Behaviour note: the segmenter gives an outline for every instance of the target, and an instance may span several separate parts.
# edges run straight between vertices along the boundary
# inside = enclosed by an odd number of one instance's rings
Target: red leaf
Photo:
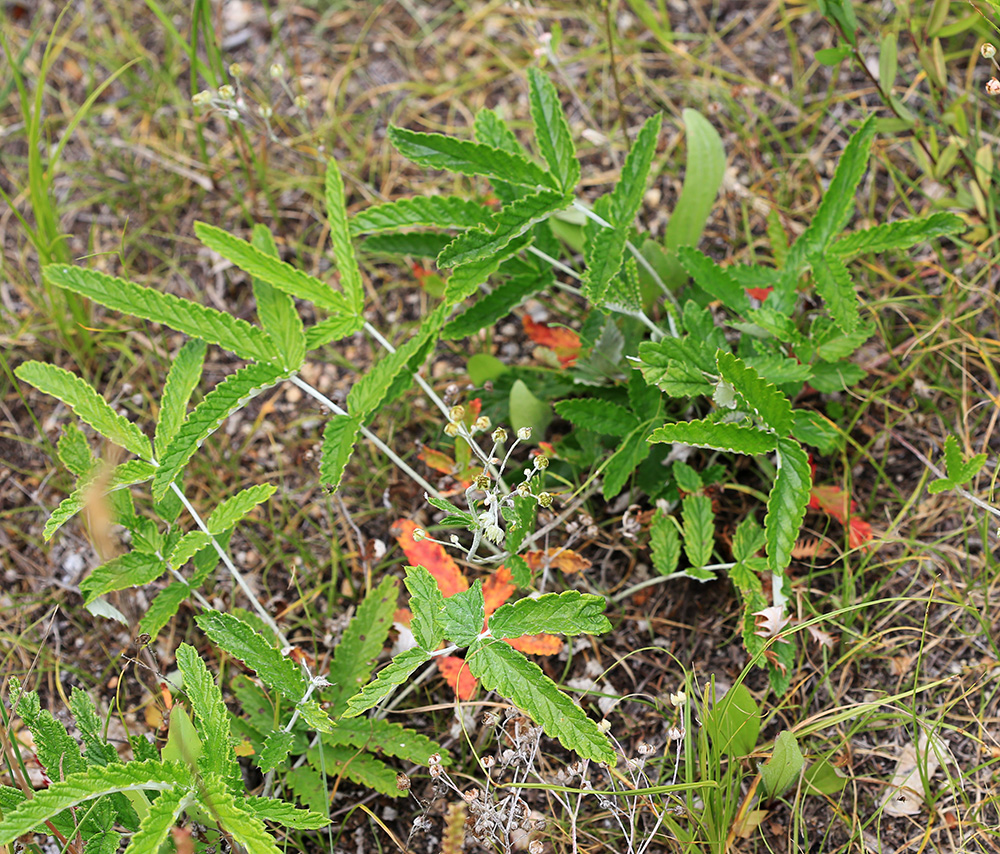
[[[857,504],[839,486],[831,485],[812,487],[809,507],[813,509],[819,509],[836,519],[844,526],[848,528],[848,543],[851,548],[859,548],[872,539],[873,532],[870,524],[854,515],[857,509]]]
[[[547,566],[560,569],[564,574],[573,574],[588,569],[592,566],[591,562],[574,551],[564,548],[551,548],[544,550],[538,550],[525,553],[524,558],[533,571],[539,571]]]
[[[575,362],[581,347],[579,335],[575,331],[562,327],[552,327],[547,324],[535,322],[529,315],[525,314],[522,320],[524,331],[532,341],[553,351],[563,366],[567,366]]]
[[[440,544],[426,540],[415,542],[412,536],[413,532],[418,526],[410,520],[400,518],[390,529],[410,563],[415,566],[422,566],[434,576],[444,597],[449,597],[468,588],[468,581],[455,562]]]
[[[456,656],[446,656],[438,659],[438,668],[446,682],[451,686],[459,700],[466,701],[470,700],[476,695],[477,681],[469,669],[465,660]]]
[[[455,460],[446,453],[432,449],[424,448],[418,454],[418,458],[427,464],[433,470],[449,475],[453,475],[457,468]]]
[[[505,567],[501,566],[493,575],[483,583],[483,592],[485,603],[485,612],[488,619],[497,609],[509,599],[516,589],[516,585],[513,583],[510,571]]]
[[[764,288],[750,288],[746,289],[747,294],[763,303],[774,289],[773,287],[766,287]]]
[[[527,635],[517,638],[506,638],[507,643],[522,653],[547,656],[556,654],[563,648],[563,640],[557,636],[546,634],[538,634],[534,635]]]

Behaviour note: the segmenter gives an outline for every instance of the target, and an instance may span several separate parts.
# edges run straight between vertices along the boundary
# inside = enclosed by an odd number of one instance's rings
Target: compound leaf
[[[219,777],[212,775],[204,778],[201,793],[208,811],[237,843],[241,845],[251,854],[281,854],[281,851],[257,814],[244,808],[245,799],[234,796]]]
[[[89,604],[96,598],[109,592],[147,584],[156,579],[166,571],[166,565],[161,557],[136,551],[132,551],[111,560],[93,570],[89,576],[80,583],[80,589],[84,597],[84,603]]]
[[[492,214],[487,207],[475,201],[455,196],[426,196],[400,200],[373,206],[353,216],[350,221],[351,234],[375,233],[410,227],[468,228],[488,222]]]
[[[777,442],[777,459],[778,471],[767,501],[767,513],[764,523],[768,569],[773,573],[781,573],[790,563],[793,549],[809,502],[812,479],[807,453],[795,439],[779,438]]]
[[[261,325],[274,342],[286,369],[297,370],[304,361],[306,346],[302,320],[298,313],[292,296],[257,277],[252,277],[252,285]],[[278,257],[278,251],[272,234],[262,223],[254,224],[251,239],[252,245],[262,252],[273,257]]]
[[[727,269],[723,268],[699,250],[691,246],[680,246],[677,251],[679,260],[684,268],[700,288],[721,302],[732,311],[744,317],[750,310],[750,303],[744,288]]]
[[[954,234],[965,229],[965,223],[957,214],[940,212],[926,217],[882,223],[874,227],[849,234],[832,244],[829,251],[841,257],[847,257],[863,253],[880,253],[895,249],[904,249],[943,236]]]
[[[202,339],[192,338],[185,343],[171,363],[165,382],[154,434],[154,446],[158,457],[162,455],[179,430],[185,418],[188,404],[201,376],[207,348],[207,344]]]
[[[320,481],[335,490],[339,488],[340,482],[351,456],[362,426],[360,417],[334,413],[329,419],[324,429],[320,466]]]
[[[261,797],[252,797],[237,799],[240,806],[253,814],[262,821],[269,821],[292,829],[311,830],[319,829],[326,826],[331,822],[328,818],[320,813],[298,808],[287,802],[277,798]]]
[[[761,378],[755,370],[730,352],[719,350],[717,357],[718,368],[723,379],[730,383],[760,420],[773,431],[779,435],[786,435],[792,430],[793,422],[792,407],[787,397],[774,385]]]
[[[375,680],[363,688],[360,692],[349,699],[343,717],[348,718],[355,717],[374,706],[401,684],[406,681],[416,668],[430,659],[431,655],[417,646],[398,655],[385,667],[379,672]]]
[[[534,125],[536,142],[551,172],[558,180],[562,190],[568,193],[573,191],[580,177],[581,168],[576,153],[570,129],[556,89],[550,79],[537,67],[529,67],[530,111]]]
[[[811,261],[816,292],[821,296],[838,327],[849,335],[855,331],[860,323],[858,303],[850,273],[842,261],[834,256],[828,255],[824,257],[813,257]]]
[[[536,599],[526,598],[502,606],[490,617],[489,628],[493,636],[499,638],[516,638],[525,635],[544,633],[562,634],[571,636],[582,634],[600,634],[610,630],[611,624],[604,615],[605,602],[603,597],[571,590],[558,594],[554,593],[544,594]]]
[[[469,297],[497,271],[502,263],[522,251],[532,243],[533,235],[529,232],[512,239],[503,249],[489,256],[456,267],[448,279],[445,294],[445,304],[451,306]]]
[[[315,350],[335,340],[341,340],[354,334],[364,326],[364,317],[359,315],[334,315],[319,322],[308,328],[305,332],[305,346],[307,351]]]
[[[467,309],[444,326],[441,337],[448,340],[461,339],[472,335],[484,328],[493,325],[526,299],[546,286],[550,277],[543,272],[536,275],[518,276],[494,289],[491,293],[481,296]]]
[[[364,304],[364,287],[360,271],[355,257],[347,215],[343,180],[336,162],[330,159],[327,164],[325,179],[325,199],[326,211],[337,268],[340,274],[340,281],[352,313],[356,315],[361,314]]]
[[[610,194],[609,214],[611,223],[618,228],[625,230],[630,228],[643,200],[646,190],[648,175],[656,149],[657,141],[662,121],[662,114],[658,113],[646,120],[632,144],[621,170],[618,182]]]
[[[628,239],[627,227],[622,226],[617,228],[602,228],[584,245],[584,257],[587,265],[582,282],[582,289],[589,302],[595,304],[601,304],[611,281],[621,268],[624,260],[625,245]]]
[[[436,752],[442,754],[442,765],[450,764],[451,758],[435,741],[397,723],[375,718],[351,718],[338,721],[330,733],[323,736],[324,743],[332,746],[347,745],[374,751],[420,765],[426,765],[429,757]]]
[[[564,400],[554,404],[557,413],[577,426],[592,430],[602,434],[620,437],[626,435],[639,426],[637,417],[620,405],[600,399],[588,398]]]
[[[649,442],[675,442],[700,447],[706,447],[749,455],[756,455],[773,451],[777,446],[778,439],[774,434],[752,427],[729,423],[718,423],[705,420],[694,420],[687,422],[668,424],[654,430],[648,439]]]

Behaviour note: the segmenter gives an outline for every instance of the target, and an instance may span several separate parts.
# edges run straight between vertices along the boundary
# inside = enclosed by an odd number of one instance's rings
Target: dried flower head
[[[980,52],[983,58],[988,59],[992,59],[996,54],[996,47],[990,43],[985,43],[980,47]]]
[[[492,434],[492,439],[495,443],[500,444],[507,442],[508,435],[507,431],[502,427],[497,427]]]
[[[428,533],[424,529],[420,528],[415,528],[412,532],[411,536],[414,542],[420,542],[424,540],[428,537]]]
[[[639,756],[647,756],[655,751],[655,748],[650,744],[646,742],[640,742],[637,748],[637,752]]]
[[[433,753],[428,758],[428,766],[440,766],[442,762],[442,758],[440,753]]]
[[[459,422],[464,419],[466,412],[465,407],[461,405],[456,405],[451,408],[449,412],[449,419],[455,422]]]
[[[399,791],[408,791],[411,786],[410,778],[404,773],[398,773],[396,779],[396,786]]]
[[[517,435],[520,440],[525,441],[529,440],[532,434],[532,430],[530,426],[525,426],[517,429]]]
[[[995,77],[991,77],[985,87],[985,89],[988,94],[993,96],[1000,95],[1000,81]]]
[[[672,741],[679,741],[683,739],[685,734],[685,729],[682,727],[673,727],[668,730],[668,738]]]
[[[479,430],[484,431],[489,430],[491,426],[491,419],[487,416],[479,416],[475,422],[474,426]]]

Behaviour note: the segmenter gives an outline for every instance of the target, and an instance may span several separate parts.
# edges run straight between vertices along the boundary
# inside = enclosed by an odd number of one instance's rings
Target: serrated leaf
[[[340,274],[340,284],[344,291],[351,313],[360,315],[364,306],[364,287],[360,271],[355,256],[348,221],[343,180],[336,162],[329,159],[325,174],[325,200],[326,212],[337,269]]]
[[[167,557],[168,562],[175,568],[182,566],[196,554],[211,543],[211,536],[200,530],[195,530],[184,534],[177,542]]]
[[[258,314],[263,328],[272,339],[286,369],[297,370],[303,363],[306,350],[306,344],[302,320],[298,313],[292,296],[257,277],[252,277],[252,285]],[[273,236],[266,226],[258,223],[254,225],[251,240],[252,245],[262,252],[273,257],[278,257],[278,251]]]
[[[238,799],[241,808],[253,813],[259,820],[268,821],[293,829],[308,830],[314,830],[322,828],[330,824],[330,819],[320,813],[297,808],[285,801],[268,797],[250,797]]]
[[[777,434],[783,436],[790,432],[793,424],[792,407],[786,396],[775,386],[762,379],[755,370],[730,352],[719,351],[717,355],[717,364],[721,376],[731,384],[761,421]]]
[[[209,517],[206,523],[210,535],[218,535],[231,528],[241,521],[258,505],[268,500],[277,489],[272,484],[258,484],[245,489],[218,505]]]
[[[513,555],[517,552],[528,535],[534,531],[538,504],[533,497],[514,495],[513,500],[512,515],[504,517],[515,524],[508,525],[505,540],[505,549]]]
[[[839,327],[849,335],[860,325],[858,302],[851,276],[845,265],[836,256],[828,255],[822,258],[818,257],[811,258],[814,282],[817,294],[823,299],[829,312]]]
[[[677,251],[678,258],[684,268],[700,288],[721,302],[732,311],[745,317],[750,310],[750,303],[744,288],[727,269],[722,267],[699,250],[691,246],[680,246]]]
[[[786,730],[777,735],[772,754],[760,768],[761,777],[765,790],[770,798],[778,797],[797,780],[805,762],[794,734]]]
[[[609,212],[610,222],[618,228],[624,231],[631,227],[645,195],[649,171],[655,154],[659,132],[662,122],[662,114],[658,113],[646,120],[632,144],[621,169],[619,180],[609,196]]]
[[[682,113],[686,140],[686,164],[684,181],[680,196],[668,221],[664,237],[664,246],[674,250],[684,245],[693,246],[698,244],[723,181],[726,164],[726,157],[721,138],[712,124],[696,110],[685,108]]]
[[[398,655],[378,673],[376,679],[363,688],[360,692],[349,699],[343,717],[348,718],[355,717],[376,705],[399,685],[406,681],[416,668],[430,659],[431,655],[417,646]]]
[[[599,305],[603,302],[611,281],[621,268],[624,258],[625,245],[628,239],[628,233],[625,226],[617,228],[602,228],[584,245],[584,256],[586,267],[581,287],[586,298],[595,305]]]
[[[576,752],[579,756],[599,762],[614,763],[616,755],[609,739],[586,714],[579,705],[568,696],[532,662],[505,642],[485,640],[477,642],[467,653],[466,660],[469,668],[487,690],[491,690],[511,699],[514,704],[532,716],[548,735],[555,738],[566,748]]]
[[[132,838],[126,851],[135,854],[139,852],[158,852],[165,843],[184,808],[183,801],[185,795],[184,791],[165,791],[150,805],[146,815],[142,818],[138,832]]]
[[[195,716],[195,723],[205,749],[199,761],[200,768],[204,774],[218,774],[233,793],[239,792],[243,787],[243,780],[232,744],[229,713],[223,700],[221,690],[203,660],[192,646],[181,643],[176,652],[176,663],[183,676],[184,691],[191,703]]]
[[[541,190],[511,202],[503,207],[485,224],[468,229],[457,236],[440,254],[437,259],[438,265],[446,268],[480,261],[501,252],[516,238],[523,234],[534,225],[556,211],[566,207],[572,202],[572,197],[558,191]]]
[[[42,710],[37,692],[13,690],[11,697],[12,705],[16,704],[19,715],[34,738],[34,751],[39,762],[51,780],[56,781],[76,773],[83,772],[87,766],[76,741],[70,737],[64,724],[56,719],[48,710]]]
[[[809,501],[809,493],[812,483],[811,472],[807,453],[798,442],[792,439],[780,438],[777,443],[777,474],[768,498],[767,513],[764,521],[768,567],[772,573],[781,573],[790,563],[792,549],[798,536]]]
[[[390,231],[400,228],[411,227],[469,228],[487,222],[492,214],[487,207],[475,201],[456,196],[424,196],[395,201],[370,207],[352,217],[350,221],[350,228],[352,235]]]
[[[533,240],[533,234],[529,232],[513,239],[499,252],[479,260],[463,264],[455,268],[448,279],[445,294],[445,304],[451,306],[473,295],[500,267],[504,262],[529,246]]]
[[[387,577],[365,597],[344,632],[341,640],[335,650],[328,680],[337,687],[337,697],[333,710],[333,717],[339,717],[349,697],[370,678],[377,657],[381,653],[391,628],[398,600],[398,588],[395,578]]]
[[[560,189],[554,177],[523,157],[484,145],[454,138],[441,134],[419,133],[390,125],[388,133],[390,141],[402,155],[421,165],[468,175],[479,175],[505,182],[533,188]]]
[[[241,807],[242,798],[237,799],[226,787],[219,777],[213,775],[205,778],[202,783],[201,795],[206,808],[212,816],[238,844],[242,845],[249,854],[280,854],[282,853],[258,816]]]
[[[525,300],[546,286],[549,277],[542,273],[532,276],[520,276],[495,288],[491,293],[481,296],[467,309],[444,326],[441,335],[442,339],[453,340],[468,337],[497,322],[506,316]]]
[[[88,604],[98,597],[110,592],[147,584],[156,579],[166,571],[166,566],[162,558],[136,551],[132,551],[111,560],[93,570],[90,575],[80,583],[80,589],[84,597],[84,603]]]
[[[653,342],[641,342],[639,348],[639,370],[646,382],[673,397],[693,397],[712,394],[714,387],[706,376],[706,372],[696,365],[670,357],[659,351]]]
[[[58,441],[57,452],[59,459],[68,470],[80,479],[90,472],[96,461],[93,456],[85,435],[75,423],[70,422],[64,426],[62,435]]]
[[[945,438],[944,455],[947,477],[936,479],[929,484],[928,488],[929,494],[937,494],[943,491],[959,487],[971,480],[979,471],[986,462],[987,457],[985,453],[975,454],[968,462],[963,461],[961,450],[957,440],[954,436],[950,435]]]
[[[256,673],[267,686],[277,690],[295,704],[305,695],[308,685],[301,669],[277,650],[264,636],[233,615],[222,612],[204,612],[195,616],[196,623],[210,637],[213,642]]]
[[[623,407],[607,401],[596,398],[582,398],[560,401],[554,405],[557,413],[577,426],[592,430],[602,434],[621,437],[626,435],[639,426],[638,418]]]
[[[377,751],[387,756],[396,757],[420,765],[427,765],[429,756],[438,752],[442,758],[442,766],[451,764],[451,757],[437,742],[399,724],[381,719],[371,718],[351,718],[338,721],[332,732],[323,736],[323,743],[333,746],[348,745],[373,752]]]
[[[44,362],[30,361],[21,364],[15,370],[15,375],[23,381],[56,398],[72,409],[77,416],[110,441],[147,460],[152,459],[152,446],[147,436],[134,424],[114,411],[88,382],[67,370]]]
[[[297,704],[296,709],[299,713],[300,717],[309,729],[322,733],[330,733],[333,729],[334,723],[331,719],[330,715],[316,700],[307,700]]]
[[[954,234],[964,230],[966,224],[957,214],[940,212],[925,217],[882,223],[874,227],[849,234],[832,244],[829,251],[843,258],[863,253],[880,253],[896,249],[903,249],[944,236]]]
[[[444,598],[434,576],[423,566],[407,566],[406,571],[405,584],[410,594],[410,609],[413,615],[410,627],[415,639],[421,648],[429,652],[435,650],[444,638],[444,631],[437,619],[444,606]]]
[[[638,466],[649,456],[651,449],[647,435],[648,426],[642,425],[626,438],[608,460],[603,469],[603,481],[602,494],[605,500],[609,500],[621,492],[629,478]]]
[[[53,284],[87,297],[111,309],[159,323],[221,347],[244,359],[270,361],[278,356],[274,344],[263,330],[231,315],[190,301],[93,270],[61,265],[49,265],[43,269],[44,278]]]
[[[748,516],[738,525],[733,537],[732,551],[735,562],[743,564],[756,555],[765,546],[765,539],[763,531],[752,516]]]
[[[322,749],[322,762],[328,778],[340,777],[388,797],[399,798],[406,798],[409,791],[400,789],[397,785],[397,771],[370,754],[361,752],[352,747],[332,747],[324,745]],[[320,767],[320,747],[309,750],[308,758],[313,767]],[[335,783],[331,788],[337,788]]]
[[[428,258],[436,258],[453,239],[453,235],[435,232],[409,232],[405,233],[381,234],[366,238],[360,245],[365,252],[391,256],[414,256]]]
[[[842,440],[842,433],[835,425],[819,413],[809,410],[796,409],[792,411],[793,421],[791,432],[793,437],[803,443],[817,448],[823,454],[831,454],[840,447]]]
[[[681,550],[680,539],[676,525],[670,516],[657,508],[652,520],[650,530],[650,542],[652,562],[655,569],[661,576],[667,576],[676,571]]]
[[[489,630],[495,638],[516,638],[528,635],[543,633],[561,634],[571,636],[582,634],[601,634],[610,630],[611,624],[604,615],[605,603],[603,597],[571,590],[559,594],[553,593],[545,594],[535,599],[526,598],[501,606],[489,619]]]
[[[711,559],[714,542],[715,520],[711,498],[704,494],[686,495],[681,504],[684,538],[683,542],[685,553],[694,568],[700,569],[708,564]]]
[[[189,415],[163,453],[152,487],[154,499],[161,500],[171,485],[206,438],[216,431],[226,418],[258,394],[286,377],[287,373],[277,366],[272,364],[258,363],[240,369],[227,377],[208,393]]]
[[[315,350],[333,341],[341,340],[354,334],[364,326],[364,316],[333,316],[311,326],[305,332],[305,346],[307,351]]]
[[[505,565],[509,570],[513,581],[516,586],[522,588],[530,586],[532,581],[532,572],[530,567],[527,563],[524,558],[518,555],[510,554],[506,560]]]
[[[482,631],[485,620],[485,604],[482,589],[482,580],[477,580],[472,586],[445,599],[443,607],[438,616],[438,621],[444,631],[445,637],[462,648],[473,643]]]
[[[665,425],[654,430],[647,440],[652,443],[661,442],[675,442],[700,447],[705,447],[750,455],[756,455],[773,451],[777,447],[778,439],[775,435],[752,427],[729,423],[717,423],[706,420],[692,420],[692,421]]]
[[[165,382],[154,434],[154,444],[157,455],[162,456],[169,444],[176,435],[185,417],[189,401],[201,377],[207,346],[204,340],[193,338],[186,342],[172,361]]]
[[[196,235],[201,242],[251,276],[267,283],[293,297],[305,300],[333,312],[348,314],[356,314],[350,301],[344,294],[335,291],[322,281],[257,248],[250,243],[234,236],[221,229],[203,222],[196,222],[194,226]]]
[[[700,492],[704,485],[702,477],[694,468],[680,460],[676,460],[671,466],[671,472],[680,490],[689,493],[695,493]]]
[[[580,167],[569,126],[556,89],[549,78],[537,66],[528,69],[530,93],[530,110],[534,126],[536,142],[552,174],[557,178],[562,189],[568,193],[574,190],[580,177]]]
[[[181,582],[173,582],[157,594],[146,610],[139,622],[139,631],[155,638],[163,627],[177,614],[181,605],[191,593],[192,589],[188,584]]]

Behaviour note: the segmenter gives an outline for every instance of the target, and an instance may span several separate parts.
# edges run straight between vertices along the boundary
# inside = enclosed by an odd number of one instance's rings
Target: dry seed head
[[[985,89],[988,94],[993,96],[1000,95],[1000,81],[995,77],[991,77],[985,87]]]
[[[637,752],[639,756],[646,756],[654,752],[655,748],[647,742],[640,742],[637,748]]]
[[[683,739],[685,734],[685,731],[683,727],[673,727],[668,730],[668,736],[671,741],[679,741]]]
[[[495,757],[487,755],[480,759],[480,764],[483,769],[489,771],[495,764]]]
[[[429,772],[431,777],[437,779],[445,772],[442,766],[438,764],[430,764],[429,767]]]
[[[994,45],[990,43],[985,43],[981,46],[980,50],[982,57],[986,59],[992,59],[996,54],[996,49]]]
[[[463,793],[463,798],[466,802],[471,804],[479,799],[480,790],[474,787],[467,790]]]
[[[475,422],[475,426],[478,430],[487,431],[491,426],[491,419],[487,416],[480,416]]]
[[[442,758],[440,753],[434,753],[429,756],[427,761],[429,766],[439,766],[442,762]]]
[[[404,773],[398,773],[396,779],[396,786],[399,791],[406,791],[410,789],[411,785],[410,778]]]
[[[451,408],[449,412],[449,417],[451,421],[459,422],[464,419],[466,412],[465,407],[461,405],[456,405]]]

